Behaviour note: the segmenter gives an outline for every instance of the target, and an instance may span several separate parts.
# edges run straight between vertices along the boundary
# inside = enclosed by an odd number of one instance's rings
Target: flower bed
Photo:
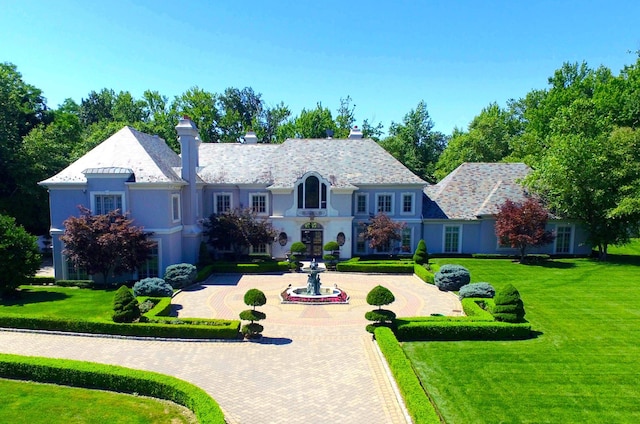
[[[348,303],[349,297],[345,291],[340,290],[339,294],[331,296],[295,296],[291,295],[288,291],[290,289],[285,289],[280,295],[282,303],[306,303],[310,304],[339,303]]]

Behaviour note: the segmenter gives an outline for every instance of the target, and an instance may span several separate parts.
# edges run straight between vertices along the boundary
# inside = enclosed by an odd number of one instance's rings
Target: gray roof
[[[44,185],[75,183],[83,183],[87,181],[85,174],[119,174],[130,172],[134,174],[136,183],[167,183],[183,181],[174,168],[181,165],[180,157],[168,146],[162,138],[145,134],[127,126],[123,128],[56,175],[40,183]]]
[[[200,147],[200,177],[208,184],[265,184],[272,188],[293,188],[296,181],[306,173],[314,171],[331,182],[332,187],[343,188],[353,188],[363,185],[381,185],[414,184],[422,186],[428,184],[412,173],[374,141],[370,139],[289,139],[281,144],[209,144],[203,143]]]
[[[293,188],[297,180],[308,172],[316,172],[329,181],[333,188],[354,188],[364,185],[413,185],[424,186],[428,184],[415,175],[371,139],[289,139],[280,144],[200,143],[198,179],[206,184],[261,185],[273,188]],[[132,179],[139,183],[152,183],[183,182],[180,176],[181,159],[161,138],[143,133],[129,127],[125,127],[59,173],[41,183],[45,185],[86,182],[86,174],[116,174],[133,173]]]
[[[497,213],[500,205],[509,199],[515,202],[523,202],[526,198],[526,189],[518,182],[530,173],[531,169],[525,163],[464,163],[437,184],[426,187],[424,191],[427,195],[423,211],[426,218],[443,219],[459,219],[463,220],[476,219],[480,215],[492,215]]]

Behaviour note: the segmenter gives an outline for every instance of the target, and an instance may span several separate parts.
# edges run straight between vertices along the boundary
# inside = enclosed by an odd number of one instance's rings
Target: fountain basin
[[[307,294],[308,287],[290,287],[283,291],[280,296],[281,298],[281,303],[292,303],[315,304],[326,304],[330,303],[337,304],[349,304],[349,297],[346,292],[336,287],[330,288],[320,287],[320,294],[316,295],[312,294]]]

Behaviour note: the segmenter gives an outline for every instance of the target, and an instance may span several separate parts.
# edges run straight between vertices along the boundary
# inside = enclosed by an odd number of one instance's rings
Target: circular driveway
[[[364,313],[373,308],[365,302],[367,291],[379,284],[389,288],[397,300],[387,307],[401,317],[432,314],[460,315],[460,303],[454,295],[442,292],[412,275],[373,275],[327,272],[320,275],[323,286],[336,284],[351,296],[349,305],[310,305],[280,304],[278,294],[289,285],[306,286],[306,274],[260,275],[214,275],[202,285],[180,293],[172,300],[180,316],[236,319],[241,311],[248,308],[243,302],[244,293],[250,288],[258,288],[267,294],[267,305],[257,308],[265,313],[263,339],[255,342],[198,342],[122,339],[5,331],[0,331],[0,352],[73,359],[112,364],[169,374],[193,383],[207,391],[221,406],[229,423],[290,423],[399,424],[408,422],[393,382],[370,334],[366,333]]]

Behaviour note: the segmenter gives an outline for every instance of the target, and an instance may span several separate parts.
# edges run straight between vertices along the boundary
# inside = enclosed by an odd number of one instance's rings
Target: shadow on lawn
[[[29,289],[23,289],[16,292],[13,297],[0,301],[0,304],[6,306],[23,306],[27,304],[31,304],[64,300],[69,297],[67,294],[58,292],[40,291],[32,291]]]
[[[600,262],[604,264],[619,265],[629,265],[640,266],[640,256],[632,255],[623,255],[609,254],[606,261]],[[598,259],[593,259],[596,261]]]

